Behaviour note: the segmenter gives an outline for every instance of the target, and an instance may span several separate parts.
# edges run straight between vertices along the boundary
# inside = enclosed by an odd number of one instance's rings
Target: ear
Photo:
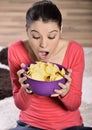
[[[29,30],[26,24],[26,31],[28,38],[29,36]]]
[[[26,32],[28,32],[28,28],[26,23],[25,28],[26,28]]]
[[[28,29],[26,29],[27,36],[29,37]]]
[[[63,26],[62,24],[60,31],[60,39],[62,36],[62,30]]]
[[[63,25],[61,25],[61,35],[63,30]]]

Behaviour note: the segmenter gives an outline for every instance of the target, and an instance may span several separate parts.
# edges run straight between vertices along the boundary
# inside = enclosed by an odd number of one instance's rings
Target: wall
[[[67,39],[70,40],[72,39],[77,41],[84,46],[92,46],[92,0],[53,0],[57,5],[62,13],[63,17],[63,32],[62,37]],[[21,39],[23,40],[27,38],[25,28],[25,14],[27,10],[31,5],[34,2],[38,0],[0,0],[0,45],[3,46],[3,45],[6,46],[10,44],[12,42],[16,40]]]

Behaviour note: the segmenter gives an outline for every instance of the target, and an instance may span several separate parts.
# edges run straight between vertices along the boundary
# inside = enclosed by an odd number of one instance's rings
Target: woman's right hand
[[[30,93],[28,94],[32,93],[32,90],[29,89],[29,84],[25,83],[25,82],[27,79],[27,77],[26,77],[22,74],[26,71],[22,68],[26,66],[25,65],[23,62],[21,65],[22,70],[21,68],[17,73],[17,74],[19,78],[19,82],[21,85],[21,87],[23,87],[27,93]]]

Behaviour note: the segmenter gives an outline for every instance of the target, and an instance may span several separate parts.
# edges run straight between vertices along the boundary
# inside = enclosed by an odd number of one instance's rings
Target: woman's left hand
[[[72,81],[71,76],[72,70],[70,69],[68,69],[68,75],[67,73],[64,77],[68,80],[67,81],[65,84],[59,83],[58,85],[62,88],[59,90],[55,89],[54,91],[55,93],[50,96],[52,97],[56,97],[60,95],[62,97],[64,97],[69,91],[70,89],[71,79]]]

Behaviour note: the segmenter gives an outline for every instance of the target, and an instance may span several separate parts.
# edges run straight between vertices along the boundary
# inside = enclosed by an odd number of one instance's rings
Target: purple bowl
[[[33,93],[37,94],[41,96],[49,96],[54,93],[54,89],[61,89],[58,85],[59,82],[63,83],[64,84],[65,84],[67,80],[65,78],[59,79],[61,80],[49,81],[40,81],[32,79],[28,77],[27,78],[26,83],[30,84],[29,85],[29,87],[33,92]],[[56,64],[60,69],[64,68],[66,71],[67,73],[67,69],[61,65],[57,64]],[[23,69],[27,70],[27,67],[30,65],[25,65],[27,66]]]

